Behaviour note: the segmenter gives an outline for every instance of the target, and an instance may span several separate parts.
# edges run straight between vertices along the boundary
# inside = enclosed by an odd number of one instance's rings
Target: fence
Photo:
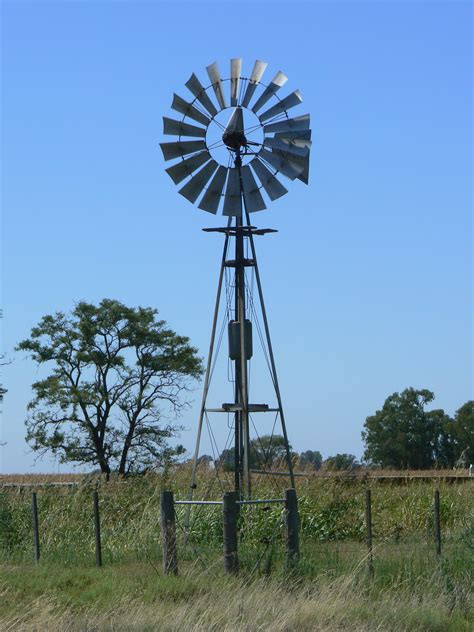
[[[196,558],[200,555],[190,536],[189,524],[184,526],[179,523],[176,511],[193,507],[213,509],[220,513],[222,554],[221,561],[226,573],[236,573],[239,569],[239,548],[242,541],[242,513],[245,508],[258,507],[267,512],[272,506],[281,506],[280,522],[276,522],[274,533],[280,533],[280,527],[285,536],[279,540],[284,540],[286,568],[293,568],[298,564],[300,553],[300,521],[295,490],[291,489],[285,491],[285,498],[273,498],[265,500],[250,500],[238,501],[233,492],[226,492],[220,501],[191,501],[175,500],[172,491],[162,491],[160,497],[160,512],[159,521],[162,525],[160,529],[163,570],[165,574],[176,574],[178,570],[178,559],[190,543]],[[41,494],[35,491],[31,495],[31,542],[32,556],[36,563],[40,563],[41,553],[41,533],[46,517],[41,511]],[[100,568],[103,564],[101,528],[101,508],[98,490],[94,490],[90,497],[90,537],[94,544],[95,564]],[[366,553],[365,558],[369,574],[374,575],[374,558],[377,554],[374,544],[372,489],[365,489],[364,525]],[[434,492],[431,514],[431,535],[433,550],[439,558],[442,554],[441,493],[437,488]],[[153,546],[158,550],[158,532]],[[272,537],[267,537],[265,543],[268,548]],[[157,503],[154,510],[158,514]],[[2,525],[0,521],[0,537]]]

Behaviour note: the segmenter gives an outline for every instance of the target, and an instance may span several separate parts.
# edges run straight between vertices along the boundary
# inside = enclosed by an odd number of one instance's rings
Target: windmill
[[[176,136],[175,141],[160,143],[165,161],[176,160],[166,170],[185,198],[202,210],[214,214],[221,208],[227,220],[227,226],[203,229],[224,234],[224,243],[195,449],[190,491],[190,499],[196,486],[196,475],[204,418],[209,413],[227,413],[233,417],[234,487],[238,499],[251,498],[250,416],[255,413],[275,412],[280,421],[284,444],[287,474],[294,488],[294,477],[285,419],[264,300],[254,237],[277,231],[266,228],[257,228],[250,222],[250,214],[266,208],[264,195],[273,202],[288,192],[278,176],[308,183],[309,152],[311,143],[310,114],[293,117],[288,112],[303,101],[298,89],[281,98],[280,91],[288,79],[280,70],[267,85],[262,80],[268,63],[257,60],[249,77],[242,76],[242,59],[230,59],[230,78],[222,80],[217,61],[206,68],[210,83],[206,88],[194,73],[185,84],[192,96],[189,101],[174,93],[171,107],[182,116],[180,120],[163,117],[165,135]],[[234,384],[233,401],[214,409],[207,405],[216,341],[216,331],[225,270],[231,270],[233,275],[233,309],[228,321],[229,358],[233,365]],[[252,326],[247,302],[246,269],[251,269],[255,276],[271,380],[276,398],[276,407],[250,401],[248,366],[253,353]]]

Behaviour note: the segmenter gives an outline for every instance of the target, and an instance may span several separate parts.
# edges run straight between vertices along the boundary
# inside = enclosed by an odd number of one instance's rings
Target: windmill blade
[[[163,133],[169,135],[174,135],[192,137],[200,137],[205,138],[206,134],[206,130],[202,128],[179,121],[165,117],[163,117]]]
[[[262,94],[256,102],[252,108],[253,113],[257,113],[270,98],[285,84],[288,79],[289,78],[280,71],[279,71],[276,76],[272,79],[271,83],[267,86]]]
[[[279,114],[283,113],[292,108],[300,104],[303,101],[300,91],[296,90],[272,107],[266,111],[259,117],[261,121],[267,120]]]
[[[293,131],[301,131],[309,129],[310,121],[310,114],[306,114],[301,116],[284,120],[270,124],[264,126],[264,133],[284,132]]]
[[[296,156],[291,156],[291,164],[297,167],[301,170],[297,177],[301,181],[307,185],[309,181],[309,152],[306,157]],[[273,151],[277,154],[281,153],[278,149]],[[281,157],[284,158],[284,156]]]
[[[311,130],[305,130],[307,131],[294,132],[290,132],[276,133],[274,137],[278,138],[287,143],[296,147],[305,147],[310,148],[312,143],[311,138]]]
[[[220,73],[217,62],[215,62],[206,68],[206,69],[218,102],[221,108],[224,109],[227,107],[224,94]]]
[[[230,216],[242,216],[242,199],[240,187],[240,183],[239,170],[236,168],[229,169],[229,174],[224,199],[223,215]]]
[[[166,169],[167,172],[176,184],[177,184],[190,175],[198,168],[211,159],[210,153],[206,150],[205,150],[179,162],[176,164]]]
[[[252,173],[249,166],[243,166],[241,169],[243,192],[246,210],[250,213],[257,211],[264,210],[266,207],[258,186]]]
[[[193,73],[190,78],[185,85],[212,117],[217,114],[217,110],[196,75]]]
[[[304,157],[308,155],[309,151],[309,147],[300,147],[289,142],[276,137],[269,137],[264,139],[263,144],[267,147],[280,150],[284,152],[288,152],[289,154]]]
[[[268,64],[265,62],[256,59],[246,90],[242,103],[242,107],[247,107],[261,79]]]
[[[256,157],[250,164],[257,176],[270,199],[273,201],[287,193],[288,191],[263,163]]]
[[[274,153],[262,148],[259,154],[259,158],[263,159],[288,178],[293,180],[297,178],[299,174],[303,171],[303,167],[298,166],[291,162],[292,156],[280,151]]]
[[[231,69],[231,106],[235,106],[237,105],[241,71],[242,63],[242,57],[237,59],[231,59],[230,63]]]
[[[194,203],[201,193],[209,180],[218,167],[217,161],[212,160],[205,165],[202,169],[193,176],[185,186],[178,191],[182,195],[192,203]]]
[[[172,108],[188,117],[193,119],[201,123],[206,126],[210,123],[209,117],[201,112],[191,104],[175,93],[173,96]]]
[[[160,143],[161,150],[162,150],[165,161],[184,156],[188,154],[206,149],[206,143],[203,141],[177,141],[179,142]]]
[[[214,214],[216,213],[219,205],[227,174],[228,169],[220,165],[198,207],[198,208]]]

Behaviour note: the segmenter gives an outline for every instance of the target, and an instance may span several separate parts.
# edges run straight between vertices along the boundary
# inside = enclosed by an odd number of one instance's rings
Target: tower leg
[[[227,234],[225,239],[219,277],[213,319],[210,344],[204,382],[203,392],[195,447],[191,480],[188,497],[189,500],[192,500],[194,490],[196,486],[196,476],[203,422],[210,383],[210,378],[215,341],[220,302],[221,298],[224,272],[229,240],[229,236]],[[185,519],[185,527],[189,527],[189,517],[190,513],[188,508]],[[228,227],[230,226],[231,221],[229,218]]]
[[[264,325],[266,340],[268,348],[273,382],[279,410],[282,430],[284,439],[286,456],[291,485],[292,488],[295,488],[295,482],[286,426],[281,396],[276,369],[267,316],[258,265],[255,246],[252,232],[249,230],[249,238],[252,255],[254,262],[255,275]],[[251,225],[248,211],[245,209],[247,225]],[[245,206],[245,196],[243,199]]]

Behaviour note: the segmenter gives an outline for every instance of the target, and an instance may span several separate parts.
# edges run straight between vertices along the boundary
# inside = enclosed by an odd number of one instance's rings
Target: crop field
[[[240,573],[235,578],[224,575],[222,556],[222,510],[220,506],[199,506],[192,510],[188,535],[184,534],[186,507],[177,507],[179,576],[175,577],[162,574],[160,522],[160,491],[172,490],[176,498],[185,498],[189,471],[184,467],[166,473],[106,482],[96,477],[79,475],[2,477],[0,484],[0,594],[0,630],[239,630],[471,630],[474,624],[472,592],[474,560],[474,481],[453,482],[445,473],[434,472],[415,478],[403,473],[384,473],[385,477],[306,476],[297,479],[301,528],[301,558],[296,570],[285,566],[285,544],[281,505],[260,505],[242,508],[239,526]],[[92,493],[99,492],[102,535],[103,568],[95,568]],[[254,494],[260,498],[282,497],[286,479],[255,476]],[[213,471],[202,471],[196,497],[219,498],[226,486],[225,480],[217,481]],[[365,522],[365,489],[372,491],[373,573],[369,572]],[[31,501],[32,490],[37,492],[41,556],[39,563],[34,564]],[[436,488],[440,494],[442,553],[437,556],[433,533],[433,496]]]

